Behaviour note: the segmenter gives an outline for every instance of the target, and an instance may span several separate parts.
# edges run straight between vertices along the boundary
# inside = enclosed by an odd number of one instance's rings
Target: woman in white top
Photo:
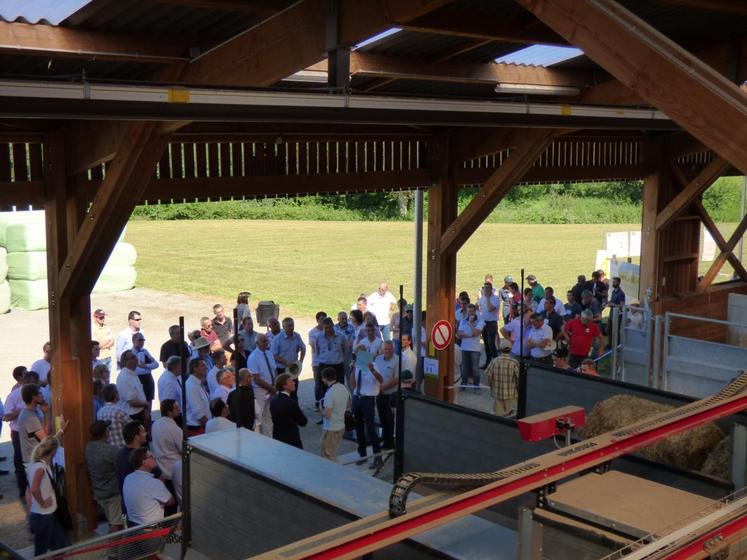
[[[47,436],[33,449],[30,463],[27,468],[27,474],[30,485],[31,502],[29,520],[34,539],[35,556],[43,554],[50,550],[56,550],[71,545],[56,516],[57,504],[54,488],[52,482],[51,462],[59,446],[59,440],[53,436]]]

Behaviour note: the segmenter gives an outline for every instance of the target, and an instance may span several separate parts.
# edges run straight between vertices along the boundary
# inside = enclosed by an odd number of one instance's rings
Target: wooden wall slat
[[[13,160],[15,179],[16,182],[25,181],[29,181],[28,172],[28,168],[26,156],[26,143],[12,143]]]
[[[42,143],[30,143],[29,148],[30,172],[31,180],[43,180],[43,168]]]
[[[206,146],[208,154],[208,159],[207,163],[208,167],[203,173],[204,176],[216,177],[220,176],[219,151],[219,147],[217,143],[208,143]]]
[[[195,166],[194,143],[183,143],[184,168],[184,176],[187,178],[192,178],[196,177],[195,172]]]
[[[6,143],[0,143],[0,182],[10,182],[11,178],[10,149],[10,145]]]

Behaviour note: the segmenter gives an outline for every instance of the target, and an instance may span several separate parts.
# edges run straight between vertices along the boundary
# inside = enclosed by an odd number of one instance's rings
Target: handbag
[[[352,431],[355,427],[355,418],[353,414],[352,410],[346,410],[344,416],[344,423],[346,432]]]
[[[63,530],[65,531],[69,531],[73,529],[73,523],[66,498],[55,480],[56,476],[52,477],[46,467],[44,468],[54,491],[57,505],[57,507],[54,514]]]

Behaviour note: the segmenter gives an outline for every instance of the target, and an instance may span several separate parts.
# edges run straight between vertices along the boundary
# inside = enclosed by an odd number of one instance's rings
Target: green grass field
[[[195,221],[131,221],[125,238],[138,250],[138,286],[173,292],[215,296],[226,305],[233,304],[238,291],[247,290],[252,293],[252,301],[273,300],[281,304],[281,313],[311,316],[320,309],[330,313],[349,308],[360,292],[373,292],[381,280],[387,280],[393,293],[403,284],[406,299],[411,300],[414,269],[414,224],[404,222],[345,222],[199,220]],[[497,280],[510,273],[519,282],[520,270],[535,274],[543,285],[552,285],[563,297],[580,272],[589,275],[594,267],[596,251],[604,246],[604,233],[641,228],[632,224],[548,225],[483,224],[458,254],[457,290],[467,290],[474,295],[486,272],[494,274]]]

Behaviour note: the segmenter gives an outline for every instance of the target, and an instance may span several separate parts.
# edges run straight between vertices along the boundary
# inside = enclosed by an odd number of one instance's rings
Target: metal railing
[[[60,560],[70,558],[77,560],[89,560],[103,558],[122,560],[136,560],[160,554],[166,544],[180,542],[181,536],[181,525],[182,513],[177,513],[158,522],[146,525],[135,526],[99,537],[79,542],[65,548],[53,551],[33,558],[37,560],[44,560],[51,559]]]

